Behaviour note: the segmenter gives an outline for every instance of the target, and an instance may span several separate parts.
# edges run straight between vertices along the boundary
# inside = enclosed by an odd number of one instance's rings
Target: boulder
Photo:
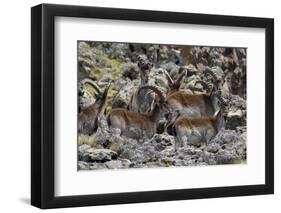
[[[133,93],[134,89],[134,85],[132,84],[128,84],[122,88],[113,99],[112,102],[112,108],[127,108],[129,104],[131,96]]]
[[[90,148],[82,151],[81,152],[79,148],[78,155],[78,157],[80,161],[93,162],[104,162],[112,160],[117,159],[117,153],[109,149],[100,149]]]
[[[95,66],[96,62],[96,55],[93,48],[91,48],[90,44],[87,42],[79,42],[78,47],[78,55],[79,71],[83,73],[90,73],[93,67]]]

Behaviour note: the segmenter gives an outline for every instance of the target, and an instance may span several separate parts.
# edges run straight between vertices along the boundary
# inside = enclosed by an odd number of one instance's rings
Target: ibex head
[[[217,77],[211,69],[207,67],[205,71],[204,70],[204,74],[207,76],[210,76],[212,79],[213,86],[212,90],[215,91],[216,91],[220,88],[221,88],[224,83],[223,79],[218,79]]]
[[[138,56],[138,66],[140,70],[140,75],[142,83],[143,84],[144,84],[148,83],[149,77],[150,72],[152,67],[153,67],[153,64],[144,56]]]
[[[150,91],[155,93],[157,95],[156,98],[156,104],[161,105],[162,108],[162,104],[165,108],[166,104],[166,98],[164,93],[158,86],[150,85],[143,85],[145,86],[141,86],[138,91],[139,93],[143,90],[150,90]]]
[[[174,81],[166,70],[164,70],[165,75],[168,81],[169,86],[168,93],[175,92],[173,91],[178,91],[181,85],[180,83],[184,76],[185,77],[187,75],[187,71],[185,68],[179,75],[177,79],[177,80]]]

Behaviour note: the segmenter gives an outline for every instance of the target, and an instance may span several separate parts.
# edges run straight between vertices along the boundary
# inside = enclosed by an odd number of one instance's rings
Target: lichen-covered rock
[[[139,68],[138,67],[136,63],[128,62],[129,63],[125,63],[122,67],[122,69],[121,67],[123,77],[128,78],[132,80],[134,80],[138,78],[139,78],[140,74]]]
[[[126,168],[130,168],[132,165],[131,161],[130,161],[126,159],[121,159],[123,160],[114,160],[105,162],[105,166],[109,169],[117,169]]]
[[[91,168],[89,164],[87,162],[83,161],[78,161],[78,170],[89,170]]]
[[[236,95],[228,95],[226,103],[228,104],[226,108],[227,115],[226,118],[226,128],[230,129],[234,129],[238,126],[245,126],[246,124],[247,119],[246,114],[247,114],[246,107],[246,101],[242,98]]]
[[[83,149],[83,151],[79,149],[78,153],[78,157],[80,161],[93,162],[104,162],[112,160],[117,159],[117,153],[109,149],[101,149],[89,148],[87,149]]]
[[[239,156],[233,151],[225,150],[221,149],[223,150],[219,150],[219,151],[216,155],[216,163],[219,164],[227,164],[240,163],[240,161]]]
[[[174,137],[167,134],[168,133],[165,133],[161,134],[156,134],[147,142],[145,143],[153,145],[157,151],[161,151],[165,149],[166,149],[167,146],[174,146],[175,141]]]
[[[125,87],[120,90],[114,98],[112,102],[112,108],[127,108],[129,104],[131,95],[133,94],[134,86],[133,84],[127,84]]]
[[[162,90],[167,91],[167,90],[169,87],[168,81],[166,75],[165,77],[165,72],[163,68],[161,68],[155,69],[155,68],[151,70],[150,77],[151,80],[149,82],[150,85],[155,85],[161,88]]]
[[[96,55],[93,49],[94,48],[91,48],[90,44],[86,42],[79,42],[78,49],[78,55],[79,71],[82,72],[86,73],[90,73],[92,68],[95,66],[96,62]]]
[[[218,152],[219,149],[220,151],[221,147],[218,143],[211,143],[207,145],[205,149],[207,152],[215,153]]]

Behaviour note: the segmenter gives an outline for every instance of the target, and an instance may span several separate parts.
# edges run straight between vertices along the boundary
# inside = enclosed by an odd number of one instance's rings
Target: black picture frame
[[[270,194],[274,193],[274,19],[262,18],[199,14],[157,11],[105,8],[95,7],[42,4],[31,8],[31,111],[31,176],[31,204],[43,209],[50,208],[71,207],[97,205],[131,203],[162,201],[205,198],[215,198],[220,197]],[[266,35],[265,62],[265,75],[266,103],[265,110],[266,120],[265,153],[265,184],[260,185],[230,186],[209,188],[187,189],[122,193],[64,196],[56,197],[54,194],[55,184],[54,157],[55,108],[54,61],[55,57],[54,34],[54,21],[57,16],[69,17],[92,18],[141,21],[207,25],[227,26],[231,26],[255,28],[261,28],[265,29]]]

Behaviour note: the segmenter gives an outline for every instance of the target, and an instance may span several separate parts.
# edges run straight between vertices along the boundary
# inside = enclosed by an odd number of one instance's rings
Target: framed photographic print
[[[32,91],[31,190],[31,204],[41,208],[52,208],[97,205],[146,202],[266,194],[274,193],[274,19],[170,12],[42,4],[31,8]]]

